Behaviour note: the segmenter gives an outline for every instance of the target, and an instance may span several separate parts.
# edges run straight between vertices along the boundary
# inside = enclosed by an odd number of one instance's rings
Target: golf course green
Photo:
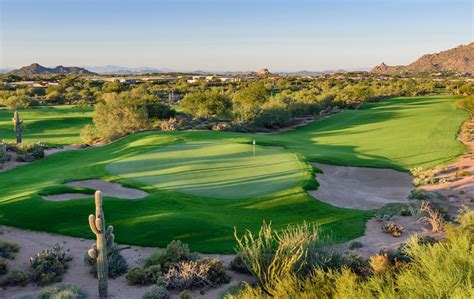
[[[338,208],[318,201],[308,195],[305,190],[317,188],[312,170],[306,162],[313,161],[341,165],[385,167],[406,171],[415,166],[432,166],[449,162],[463,154],[465,147],[455,138],[459,127],[468,117],[466,112],[452,108],[453,96],[432,96],[430,97],[396,98],[382,102],[366,104],[359,110],[349,110],[290,132],[271,134],[251,134],[209,131],[162,132],[154,131],[137,133],[102,147],[58,153],[36,162],[0,174],[0,223],[17,227],[89,238],[93,237],[88,227],[87,216],[95,210],[92,200],[82,199],[55,202],[44,200],[41,195],[80,192],[77,188],[64,185],[68,181],[91,179],[101,179],[120,183],[128,187],[140,188],[150,194],[142,200],[134,200],[106,197],[104,207],[107,223],[115,226],[117,242],[149,246],[164,246],[175,238],[189,244],[192,250],[211,253],[232,252],[235,245],[232,234],[235,226],[240,233],[246,228],[256,233],[263,220],[272,221],[274,227],[278,228],[303,221],[320,223],[324,232],[342,241],[357,237],[363,233],[365,222],[372,212]],[[257,141],[256,153],[253,158],[252,139]]]
[[[257,146],[254,151],[254,145],[230,143],[197,141],[176,144],[167,146],[148,152],[111,163],[106,166],[106,170],[112,174],[148,185],[163,189],[168,189],[188,194],[216,198],[232,199],[247,198],[268,194],[297,185],[303,178],[302,174],[305,168],[296,155],[279,149]]]
[[[82,108],[64,105],[65,106],[52,106],[23,110],[19,110],[20,116],[24,121],[23,142],[45,142],[52,146],[62,146],[72,144],[80,143],[80,131],[84,125],[92,122],[92,107]],[[13,110],[0,110],[0,140],[4,140],[8,142],[14,142],[15,138],[15,132],[13,131],[12,124]]]

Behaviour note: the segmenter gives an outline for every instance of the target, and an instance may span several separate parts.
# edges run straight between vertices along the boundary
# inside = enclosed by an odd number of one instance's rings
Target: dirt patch
[[[73,181],[65,183],[65,185],[70,186],[75,186],[89,188],[94,190],[98,190],[102,191],[103,196],[107,196],[120,198],[131,199],[140,199],[148,196],[148,193],[142,190],[125,187],[119,184],[105,181],[97,179],[89,179],[91,180]]]
[[[374,218],[369,220],[366,224],[365,235],[340,245],[344,248],[348,248],[351,243],[356,241],[362,243],[363,247],[356,249],[356,252],[364,258],[368,258],[373,255],[379,253],[381,249],[393,250],[397,249],[401,244],[406,242],[411,237],[415,235],[420,236],[431,236],[441,240],[443,233],[439,232],[435,233],[431,232],[430,227],[418,221],[418,216],[393,216],[389,222],[393,222],[400,225],[404,228],[402,235],[399,237],[395,237],[382,231],[382,224],[388,221],[380,221]]]
[[[18,229],[10,227],[0,226],[0,238],[12,242],[18,243],[21,247],[20,251],[14,260],[6,260],[10,269],[20,269],[26,271],[30,270],[30,265],[29,258],[44,249],[52,247],[56,242],[69,249],[73,259],[68,270],[64,276],[63,281],[59,284],[71,283],[76,285],[88,293],[89,298],[98,298],[97,281],[89,272],[89,268],[83,262],[84,256],[94,240],[83,239]],[[150,287],[130,286],[126,283],[125,274],[117,278],[109,280],[109,294],[111,298],[141,298]],[[146,258],[159,248],[132,246],[129,249],[121,251],[130,268],[141,266]],[[0,298],[11,298],[21,295],[37,295],[42,288],[31,284],[25,287],[10,287],[0,291]],[[230,283],[221,286],[217,288],[208,290],[204,295],[200,295],[198,291],[195,292],[193,298],[217,298],[229,287]],[[231,277],[231,282],[246,281],[251,281],[251,277],[247,275],[242,275],[228,270],[228,273]],[[234,255],[209,255],[201,254],[200,257],[210,257],[220,259],[227,267]],[[177,294],[173,294],[172,298],[179,298]]]
[[[319,200],[338,207],[365,210],[370,210],[379,208],[389,203],[403,203],[407,202],[407,197],[413,188],[411,175],[390,169],[382,169],[359,167],[336,166],[317,163],[312,163],[312,165],[322,170],[324,174],[316,173],[316,179],[320,185],[317,190],[309,191],[309,194]]]

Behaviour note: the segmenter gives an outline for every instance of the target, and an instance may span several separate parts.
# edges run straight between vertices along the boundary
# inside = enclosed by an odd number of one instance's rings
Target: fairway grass
[[[111,163],[105,169],[110,173],[148,185],[164,189],[168,189],[183,193],[207,197],[229,199],[238,199],[255,197],[283,190],[296,185],[302,181],[305,168],[296,155],[279,149],[257,146],[253,151],[253,145],[232,143],[196,141],[176,144],[167,146],[148,152]]]
[[[365,222],[372,212],[337,208],[315,200],[307,194],[306,189],[314,180],[309,168],[300,169],[301,179],[283,189],[270,186],[263,182],[257,186],[267,190],[259,195],[243,196],[239,198],[225,198],[225,194],[213,197],[213,193],[225,192],[212,187],[214,178],[205,176],[207,169],[221,163],[228,168],[227,161],[220,161],[221,152],[228,151],[243,163],[251,163],[223,145],[242,149],[239,153],[248,152],[253,138],[257,141],[257,156],[260,149],[267,155],[298,155],[298,160],[312,161],[339,165],[383,167],[406,171],[415,166],[428,167],[450,162],[463,154],[465,147],[455,138],[459,127],[468,117],[466,112],[452,108],[452,101],[459,97],[445,96],[395,98],[384,102],[365,104],[358,110],[349,110],[290,132],[275,134],[251,134],[209,131],[159,132],[153,131],[134,134],[103,147],[58,153],[36,162],[0,174],[0,224],[87,238],[94,238],[88,227],[87,216],[95,210],[92,199],[80,199],[61,202],[51,202],[42,199],[40,195],[57,194],[58,190],[67,193],[78,191],[63,184],[64,182],[87,179],[101,179],[117,182],[129,187],[140,188],[150,194],[145,199],[133,201],[108,197],[103,200],[107,224],[114,225],[118,242],[146,246],[164,246],[172,240],[177,239],[189,244],[192,250],[210,253],[233,252],[235,244],[233,237],[234,226],[240,234],[246,229],[257,232],[263,220],[271,221],[276,229],[305,221],[320,223],[324,232],[340,241],[352,239],[363,234]],[[153,182],[141,181],[136,178],[145,178],[147,174],[125,166],[119,167],[122,163],[135,163],[148,157],[161,164],[149,168]],[[235,184],[248,173],[242,169],[233,174],[230,168],[218,176]],[[209,188],[186,190],[186,180],[202,180],[201,184]],[[194,177],[187,177],[177,171],[185,165],[200,173]],[[206,165],[196,163],[195,156],[203,155]],[[244,194],[251,191],[247,186],[242,186],[236,191]],[[168,180],[161,178],[165,171],[172,171]],[[49,130],[53,131],[58,123],[53,121]],[[285,147],[282,151],[266,145]],[[259,161],[265,169],[266,158]],[[36,135],[46,137],[41,130]],[[78,132],[71,132],[70,135],[78,136]],[[117,166],[117,173],[110,169]],[[283,170],[268,170],[278,173]],[[174,157],[177,161],[168,161]],[[206,144],[211,148],[205,150]]]
[[[18,110],[21,117],[24,121],[23,142],[35,142],[39,141],[47,143],[50,146],[62,146],[72,144],[80,143],[80,131],[84,125],[92,122],[92,107],[80,108],[72,106],[48,106],[25,110]],[[0,110],[0,140],[4,140],[8,142],[15,142],[15,133],[13,130],[12,119],[14,110]]]

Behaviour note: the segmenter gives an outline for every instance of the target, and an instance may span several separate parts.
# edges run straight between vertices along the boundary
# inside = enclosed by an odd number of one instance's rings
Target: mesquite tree
[[[88,254],[91,258],[96,260],[97,266],[97,274],[99,282],[99,298],[107,298],[108,263],[107,256],[108,250],[113,246],[114,240],[113,228],[111,225],[105,230],[105,220],[102,208],[102,196],[101,191],[96,191],[95,196],[95,202],[96,210],[95,215],[89,215],[89,224],[91,229],[96,236],[97,242],[93,244],[91,249],[89,249]]]
[[[16,134],[16,140],[17,144],[20,144],[22,142],[23,120],[21,120],[18,112],[16,111],[15,110],[13,119],[12,119],[14,127],[14,130]]]

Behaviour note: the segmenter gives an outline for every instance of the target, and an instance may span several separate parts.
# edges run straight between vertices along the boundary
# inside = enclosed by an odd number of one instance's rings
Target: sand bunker
[[[65,194],[52,195],[42,196],[44,199],[52,201],[64,201],[73,199],[84,198],[94,198],[94,195],[78,193],[63,193]]]
[[[65,185],[70,186],[76,186],[83,187],[95,190],[99,190],[102,191],[103,196],[107,196],[120,198],[131,199],[139,199],[148,196],[148,193],[138,189],[128,188],[116,183],[113,183],[97,179],[91,179],[89,180],[73,181],[65,183]]]
[[[138,189],[128,188],[116,183],[113,183],[97,179],[89,179],[91,180],[73,181],[65,183],[65,185],[70,186],[74,186],[83,187],[95,190],[99,190],[102,191],[103,196],[107,196],[128,199],[140,199],[148,196],[148,193]],[[44,199],[54,201],[62,201],[81,198],[93,198],[94,196],[89,194],[75,193],[66,193],[62,194],[43,196]]]
[[[339,207],[363,210],[369,210],[379,208],[389,203],[407,202],[407,197],[413,188],[412,181],[412,176],[406,173],[388,169],[380,169],[360,167],[335,166],[317,163],[311,163],[316,167],[322,170],[324,174],[317,174],[316,178],[320,185],[318,189],[314,191],[309,191],[309,194],[321,201]]]

